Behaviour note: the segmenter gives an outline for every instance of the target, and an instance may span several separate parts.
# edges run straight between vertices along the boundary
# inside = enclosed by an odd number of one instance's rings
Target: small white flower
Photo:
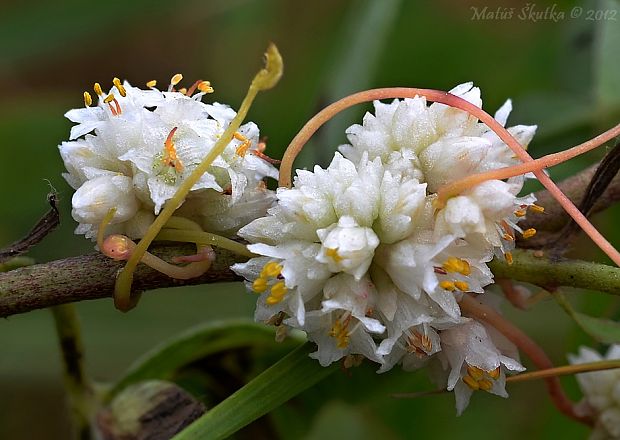
[[[260,294],[255,318],[303,330],[318,347],[313,356],[324,366],[350,355],[361,355],[381,364],[380,373],[400,364],[407,370],[435,364],[443,386],[456,392],[458,413],[466,407],[473,390],[480,389],[506,397],[505,372],[522,370],[515,347],[494,329],[461,315],[459,303],[464,294],[481,293],[494,280],[487,264],[496,253],[509,252],[514,245],[514,230],[526,234],[517,224],[534,201],[533,196],[518,197],[524,178],[520,176],[506,180],[491,180],[478,184],[447,200],[444,206],[436,206],[438,188],[470,175],[518,163],[511,150],[486,127],[468,113],[440,104],[427,105],[424,97],[375,104],[375,114],[366,114],[362,125],[355,125],[346,130],[351,145],[342,145],[326,170],[316,166],[313,171],[298,170],[292,189],[278,188],[276,205],[264,216],[243,227],[238,234],[250,242],[249,249],[261,256],[232,268],[247,279],[252,289]],[[455,87],[451,92],[480,107],[480,90],[468,83]],[[536,127],[519,126],[508,129],[524,146],[530,141]],[[497,111],[496,119],[504,126],[511,109],[510,100]]]
[[[344,272],[353,275],[357,281],[365,274],[371,263],[375,250],[379,243],[379,239],[371,228],[359,226],[353,217],[345,216],[339,218],[338,224],[333,224],[326,228],[317,230],[317,234],[322,244],[321,250],[316,258],[319,262],[327,264],[329,270],[335,273]]]
[[[116,207],[117,211],[111,226],[115,230],[138,239],[145,230],[143,225],[149,217],[141,214],[137,228],[133,218],[138,212],[156,214],[175,193],[183,181],[211,150],[234,116],[234,110],[223,104],[205,104],[201,102],[203,92],[190,96],[174,91],[162,92],[154,88],[142,90],[115,79],[115,85],[106,96],[97,83],[95,88],[99,95],[97,106],[68,111],[66,117],[78,124],[71,129],[71,141],[62,143],[59,149],[68,172],[63,176],[75,190],[73,216],[80,224],[75,233],[85,233],[90,239],[109,208]],[[214,232],[225,231],[233,235],[237,228],[264,214],[273,201],[273,194],[264,186],[263,177],[277,177],[277,171],[270,163],[260,157],[258,128],[252,123],[247,123],[235,134],[235,138],[194,186],[188,198],[193,199],[201,198],[203,203],[214,202],[221,214],[236,216],[215,221],[211,210],[203,204],[186,208],[188,215]],[[111,191],[102,204],[102,193]]]
[[[612,439],[620,439],[620,369],[606,370],[577,374],[576,378],[584,395],[582,409],[595,417],[596,423],[590,437],[595,440]],[[579,364],[607,360],[620,359],[620,345],[615,344],[610,346],[605,356],[601,356],[597,351],[587,347],[580,347],[578,355],[567,355],[571,364]]]
[[[508,397],[505,387],[505,370],[517,372],[525,370],[518,360],[518,355],[515,348],[501,335],[492,329],[488,328],[475,321],[470,321],[441,332],[442,351],[438,354],[443,364],[450,370],[447,380],[447,389],[455,391],[457,414],[460,415],[467,406],[473,391],[480,390],[487,391],[502,397]]]

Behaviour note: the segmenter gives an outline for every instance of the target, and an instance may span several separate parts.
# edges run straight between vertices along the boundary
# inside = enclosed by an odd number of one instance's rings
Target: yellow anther
[[[170,84],[173,86],[177,85],[178,83],[182,81],[183,77],[183,75],[179,73],[178,73],[174,75],[173,75],[170,81]]]
[[[338,249],[336,248],[327,248],[325,253],[326,253],[327,256],[331,258],[336,262],[340,262],[343,258],[338,254]]]
[[[530,228],[526,230],[525,230],[522,235],[524,239],[527,239],[533,237],[537,232],[535,228]]]
[[[276,297],[269,295],[271,296],[267,297],[265,301],[267,305],[273,305],[277,304],[281,302],[283,298],[281,297]]]
[[[115,77],[114,79],[113,77],[113,84],[118,90],[121,96],[124,97],[127,95],[126,90],[122,84],[119,78]]]
[[[90,106],[92,105],[92,98],[89,92],[85,91],[83,95],[84,99],[85,106],[89,107]]]
[[[157,81],[155,80],[151,80],[146,83],[146,87],[147,87],[151,88],[156,86],[157,85]]]
[[[504,238],[504,240],[510,241],[514,241],[514,237],[510,234],[506,233],[504,233],[502,237]]]
[[[162,161],[165,165],[169,166],[175,169],[176,171],[181,172],[184,170],[184,166],[182,162],[178,157],[176,148],[174,143],[172,139],[178,128],[179,127],[174,127],[170,132],[167,137],[164,143],[164,155]]]
[[[493,383],[490,381],[486,379],[481,379],[483,380],[478,381],[478,385],[480,390],[487,391],[491,390],[493,386]]]
[[[95,92],[98,96],[102,96],[103,95],[103,91],[100,84],[97,82],[95,82],[93,87]]]
[[[480,387],[478,383],[475,379],[468,375],[465,375],[462,379],[465,384],[471,389],[475,391],[480,389]]]
[[[510,265],[514,264],[513,263],[513,256],[511,252],[506,252],[504,255],[507,263]]]
[[[524,217],[526,215],[526,211],[525,209],[521,209],[514,212],[514,214],[518,217]]]
[[[209,81],[201,81],[198,85],[197,87],[200,92],[207,93],[212,93],[215,91],[214,90]]]
[[[235,132],[233,135],[234,139],[238,140],[242,142],[236,150],[236,154],[242,157],[246,154],[251,144],[251,141],[245,136],[238,132]]]
[[[478,381],[484,378],[484,370],[481,369],[477,367],[471,365],[467,365],[467,369],[468,375],[469,375],[477,381]]]
[[[461,291],[467,291],[469,290],[469,286],[467,282],[461,281],[455,281],[454,284],[457,289]]]
[[[104,103],[108,104],[115,100],[115,96],[113,94],[109,94],[104,100]]]
[[[339,320],[336,321],[332,327],[329,333],[330,336],[336,338],[336,344],[338,348],[343,349],[347,347],[349,343],[349,334],[347,330],[348,325],[350,320],[349,317],[342,322]]]
[[[545,209],[543,206],[535,205],[537,204],[533,204],[529,206],[529,209],[537,213],[544,213]]]
[[[497,367],[497,368],[488,372],[488,375],[493,379],[497,380],[500,376],[500,367]]]
[[[253,290],[258,293],[262,293],[266,291],[268,286],[267,285],[267,279],[260,277],[253,282],[252,287]]]
[[[450,272],[456,272],[466,276],[470,275],[471,269],[469,263],[465,260],[458,258],[454,257],[450,257],[443,263],[442,267],[445,271]]]
[[[187,89],[185,88],[180,88],[178,92],[184,95],[186,95],[187,91]]]
[[[441,288],[445,290],[452,291],[456,290],[456,287],[454,282],[450,281],[441,281],[439,284]]]
[[[421,344],[424,349],[428,352],[432,350],[433,346],[432,341],[429,336],[425,335],[422,335],[421,338]]]
[[[280,281],[273,285],[271,289],[271,294],[270,296],[277,298],[283,298],[287,291],[284,281]]]
[[[282,267],[279,263],[275,262],[270,262],[265,265],[261,271],[260,276],[263,277],[274,277],[278,276],[281,272],[282,271]]]

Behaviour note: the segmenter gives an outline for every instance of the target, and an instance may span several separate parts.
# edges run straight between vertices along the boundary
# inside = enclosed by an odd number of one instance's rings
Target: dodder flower
[[[535,199],[518,197],[524,177],[484,182],[440,204],[436,192],[443,185],[472,174],[518,163],[509,149],[491,132],[468,113],[439,104],[426,105],[424,97],[385,103],[375,102],[375,115],[366,114],[362,125],[355,125],[346,130],[351,144],[340,147],[326,170],[316,166],[313,172],[298,169],[292,189],[278,188],[276,205],[268,211],[268,216],[253,221],[238,232],[251,243],[248,248],[260,256],[232,268],[247,279],[249,288],[260,295],[255,319],[303,330],[319,347],[313,355],[323,366],[351,355],[362,355],[382,365],[380,371],[386,371],[399,362],[408,370],[430,363],[438,366],[443,386],[457,393],[457,412],[463,411],[473,390],[485,390],[505,397],[505,370],[522,371],[515,347],[494,330],[461,315],[458,300],[466,293],[482,293],[493,277],[486,264],[495,253],[505,253],[508,260],[518,222]],[[451,91],[480,107],[480,91],[466,83]],[[536,127],[519,126],[509,130],[526,146]],[[511,109],[508,101],[495,116],[504,125]]]
[[[620,439],[620,369],[596,371],[575,375],[585,398],[582,403],[582,410],[594,416],[596,423],[590,437],[593,440]],[[610,346],[605,356],[601,356],[597,351],[587,347],[580,347],[578,355],[568,355],[571,364],[577,364],[609,360],[620,359],[620,345],[615,344]]]
[[[110,231],[140,238],[162,207],[174,194],[182,182],[211,150],[236,113],[226,105],[200,102],[205,93],[214,91],[206,81],[198,82],[189,90],[173,91],[182,76],[174,75],[168,91],[158,91],[151,82],[149,90],[141,90],[115,78],[113,88],[105,95],[99,84],[94,84],[99,103],[93,107],[90,93],[85,93],[86,108],[70,110],[65,116],[77,124],[71,130],[70,141],[60,144],[60,152],[68,172],[63,176],[76,191],[73,199],[73,216],[80,224],[75,232],[93,239],[98,225],[110,208],[116,207]],[[195,220],[213,232],[233,233],[237,228],[264,214],[273,200],[273,194],[264,186],[263,177],[277,177],[277,170],[262,156],[258,127],[251,122],[242,126],[226,149],[193,187],[182,214]]]

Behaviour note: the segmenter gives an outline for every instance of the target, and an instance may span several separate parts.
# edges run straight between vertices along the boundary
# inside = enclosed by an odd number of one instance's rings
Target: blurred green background
[[[509,123],[539,124],[539,131],[530,149],[535,157],[577,144],[617,122],[620,115],[620,19],[586,21],[586,10],[620,10],[618,1],[535,2],[537,12],[551,6],[565,13],[564,19],[536,21],[517,17],[526,2],[507,0],[455,0],[419,1],[395,0],[315,0],[311,2],[276,0],[226,0],[159,2],[142,0],[94,2],[82,1],[3,1],[0,8],[0,136],[3,165],[0,174],[0,245],[8,244],[23,235],[47,209],[45,197],[51,183],[61,194],[63,225],[29,254],[42,262],[93,251],[93,244],[72,233],[75,225],[70,216],[71,191],[59,174],[64,170],[56,146],[68,136],[71,123],[62,117],[68,109],[82,106],[82,93],[96,81],[107,85],[115,75],[139,86],[154,78],[165,84],[174,72],[182,72],[188,82],[198,78],[210,79],[216,90],[211,99],[237,106],[261,61],[262,52],[270,40],[278,45],[285,61],[285,75],[276,89],[260,95],[249,115],[268,139],[270,156],[278,157],[303,123],[324,105],[350,92],[377,86],[412,86],[446,89],[470,79],[482,88],[485,107],[491,113],[510,96],[516,108]],[[369,366],[353,370],[350,376],[338,373],[297,399],[297,417],[285,418],[291,410],[279,409],[272,420],[275,431],[283,438],[341,438],[478,438],[583,438],[588,431],[554,411],[541,382],[510,386],[510,401],[479,393],[463,416],[456,419],[452,394],[397,401],[389,393],[432,389],[423,373],[405,374],[394,371],[377,377]],[[125,315],[116,311],[109,299],[78,304],[83,324],[89,373],[98,380],[113,380],[139,355],[157,343],[194,324],[230,317],[251,317],[254,299],[238,284],[174,289],[146,294],[139,308]],[[62,394],[60,362],[50,312],[43,310],[0,321],[0,439],[63,439],[69,436]],[[555,362],[564,364],[566,352],[575,352],[579,344],[592,344],[552,302],[544,302],[528,313],[505,311],[545,346]],[[338,144],[345,142],[343,128],[360,117],[370,106],[351,109],[318,134],[297,165],[326,164]],[[618,303],[600,294],[567,291],[582,311],[615,316]],[[512,20],[473,20],[474,8],[515,8]],[[600,151],[550,171],[556,180],[574,173],[602,156]],[[595,219],[614,243],[619,244],[617,208]],[[579,258],[604,260],[587,239],[579,239]],[[573,378],[564,380],[574,398],[579,396]],[[570,18],[574,6],[585,9],[581,18]],[[299,402],[308,402],[307,411],[299,412]]]

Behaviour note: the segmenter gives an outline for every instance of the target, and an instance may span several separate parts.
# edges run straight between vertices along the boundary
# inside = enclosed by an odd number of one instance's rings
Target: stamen
[[[465,375],[462,379],[465,384],[471,389],[475,391],[479,390],[481,388],[480,387],[478,383],[475,379],[468,375]]]
[[[421,343],[426,352],[430,352],[432,350],[433,346],[432,339],[431,341],[430,337],[425,334],[424,333],[421,337]]]
[[[183,77],[183,75],[179,73],[173,75],[170,81],[170,85],[173,86],[175,86],[182,81]]]
[[[214,90],[209,81],[202,81],[197,85],[198,90],[204,93],[212,93],[215,91]]]
[[[183,95],[186,95],[187,94],[187,90],[186,88],[182,88],[177,91]]]
[[[348,316],[341,321],[338,318],[333,325],[328,335],[336,339],[336,346],[340,349],[344,349],[348,346],[350,333],[347,330],[351,317],[349,314]]]
[[[533,204],[529,206],[529,209],[537,213],[544,213],[545,209],[543,206],[535,205],[537,204]]]
[[[164,155],[162,159],[163,163],[168,166],[175,169],[176,171],[181,172],[184,170],[184,166],[181,160],[178,158],[176,149],[174,143],[172,139],[177,130],[178,127],[174,127],[170,132],[166,139],[164,143]]]
[[[504,255],[507,263],[510,265],[514,264],[513,263],[513,256],[511,252],[506,252]]]
[[[524,217],[526,215],[526,211],[525,209],[521,209],[513,212],[518,217]]]
[[[439,284],[440,287],[445,290],[452,291],[456,290],[456,287],[454,282],[450,281],[441,281]]]
[[[484,378],[484,370],[481,369],[477,367],[471,365],[467,365],[467,371],[469,375],[477,381],[478,381]]]
[[[146,83],[146,87],[151,88],[156,87],[157,83],[157,81],[155,80],[151,80]]]
[[[471,274],[471,269],[469,263],[465,260],[459,258],[453,257],[449,257],[442,265],[443,269],[448,272],[456,272],[461,274],[467,276]]]
[[[441,267],[434,266],[434,271],[437,275],[438,274],[446,275],[448,272],[444,269]]]
[[[478,382],[479,389],[484,390],[482,391],[487,391],[491,390],[493,386],[492,382],[486,379],[483,379],[479,381]]]
[[[103,96],[103,92],[101,86],[98,82],[95,82],[93,87],[95,92],[98,96]]]
[[[269,305],[273,305],[278,303],[282,301],[287,292],[287,289],[285,285],[284,281],[280,281],[272,286],[270,295],[266,299],[266,303]]]
[[[241,141],[242,141],[241,145],[236,149],[236,154],[241,157],[246,156],[244,155],[248,152],[247,151],[251,145],[251,141],[245,136],[238,132],[235,132],[233,135],[234,139]]]
[[[104,99],[104,103],[108,104],[110,110],[114,116],[118,116],[120,113],[120,107],[113,94],[110,94]],[[116,108],[112,106],[112,102],[114,102],[116,107]]]
[[[342,261],[343,258],[338,254],[338,249],[336,248],[327,248],[326,253],[326,255],[333,259],[334,261],[338,263],[338,262]]]
[[[283,268],[279,263],[275,262],[270,262],[265,265],[261,271],[260,277],[274,277],[278,276],[281,272]]]
[[[495,368],[495,369],[488,372],[489,376],[495,380],[497,380],[500,376],[500,367]]]
[[[535,228],[529,228],[522,233],[523,238],[526,239],[533,237],[537,232]]]
[[[84,99],[85,106],[88,107],[92,105],[92,98],[89,92],[85,91],[83,95]]]
[[[119,92],[122,97],[126,97],[127,93],[126,94],[126,90],[122,84],[119,78],[115,77],[114,79],[113,77],[113,85],[117,88]]]
[[[457,289],[461,291],[467,291],[469,290],[469,286],[467,282],[461,281],[455,281],[454,284]]]
[[[258,293],[262,293],[266,291],[268,286],[267,285],[267,279],[260,277],[253,282],[252,287],[253,290]]]
[[[508,233],[504,233],[502,237],[503,237],[504,240],[510,241],[514,241],[514,236]]]

